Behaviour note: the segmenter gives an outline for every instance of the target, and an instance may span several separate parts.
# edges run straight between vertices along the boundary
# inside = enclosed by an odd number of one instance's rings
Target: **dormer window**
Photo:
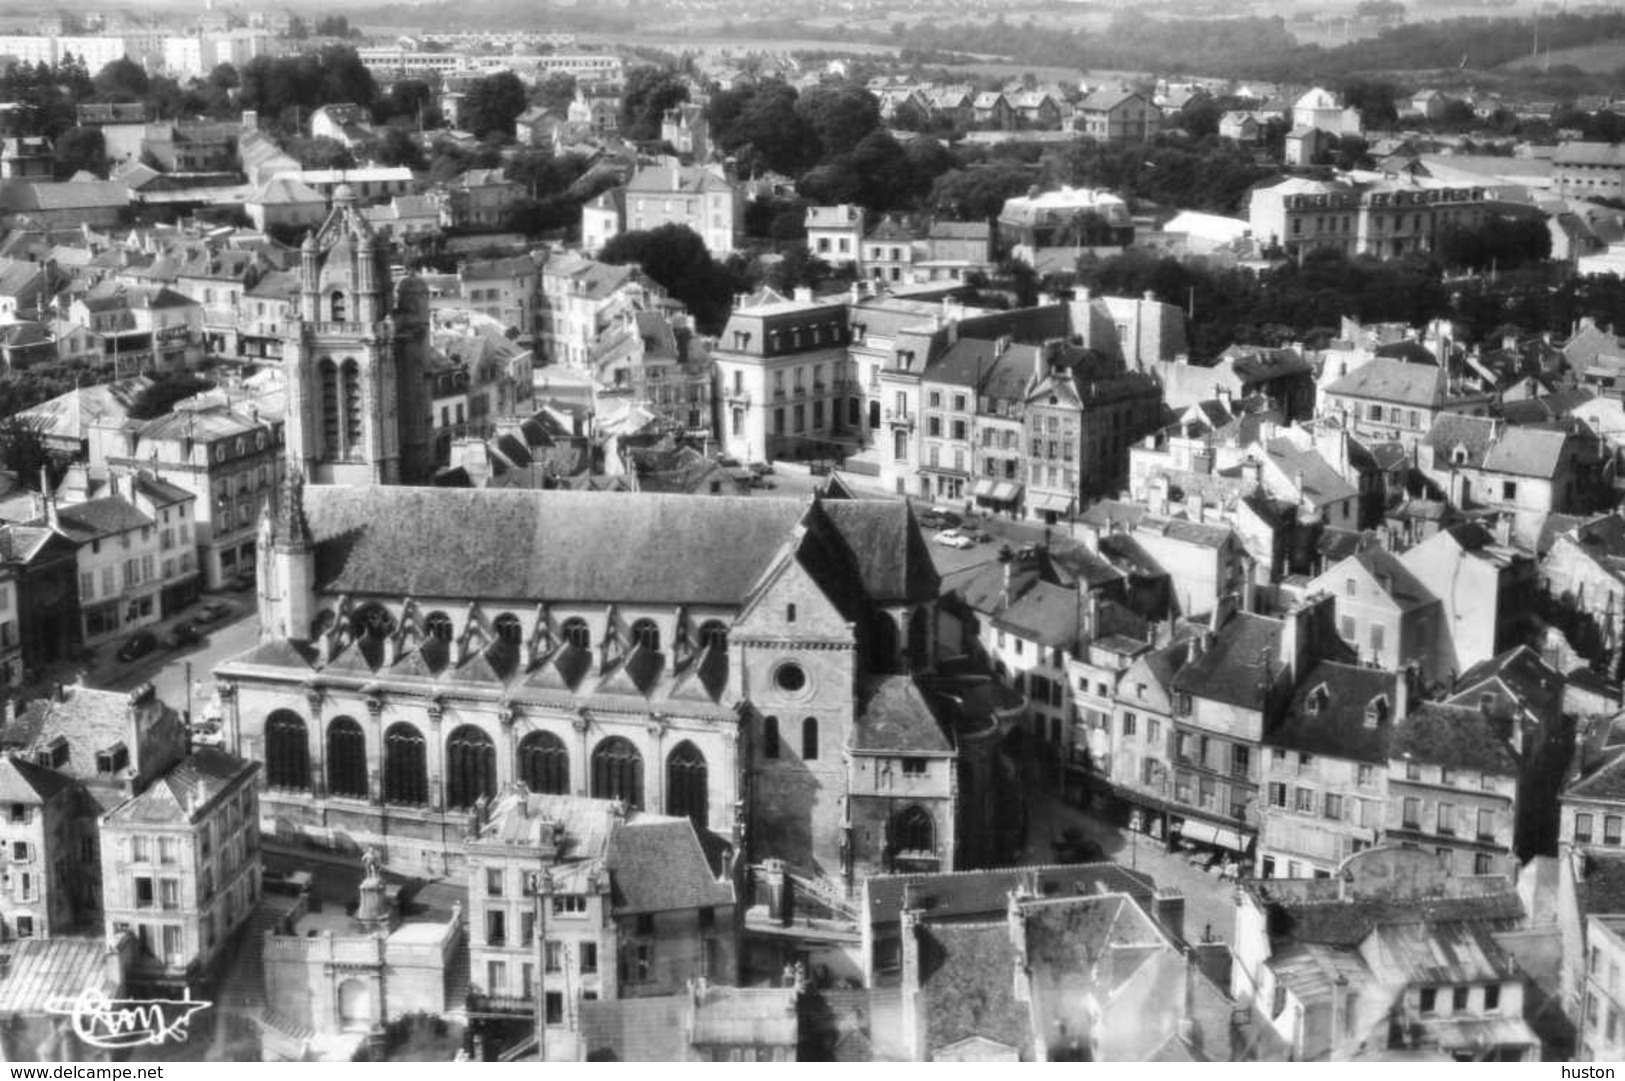
[[[123,771],[128,765],[128,750],[122,741],[96,753],[97,773],[103,775],[115,775]]]
[[[1388,720],[1390,707],[1387,696],[1379,695],[1368,703],[1365,713],[1365,723],[1367,727],[1375,727],[1384,723]]]
[[[1325,684],[1320,684],[1315,687],[1307,697],[1305,705],[1307,713],[1312,716],[1317,715],[1324,711],[1328,704],[1329,698],[1329,693]]]
[[[1451,460],[1454,465],[1465,465],[1467,462],[1468,455],[1465,447],[1461,445],[1457,445],[1451,452]]]

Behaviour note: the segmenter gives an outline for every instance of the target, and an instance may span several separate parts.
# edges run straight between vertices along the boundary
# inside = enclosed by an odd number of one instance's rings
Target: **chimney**
[[[814,298],[813,289],[809,286],[797,286],[794,290],[794,300],[798,303],[812,303]]]
[[[768,894],[769,918],[784,926],[788,926],[792,919],[793,903],[791,897],[790,881],[783,860],[769,858],[763,861],[762,868],[763,882]]]
[[[1176,938],[1184,939],[1185,899],[1180,891],[1172,889],[1163,889],[1157,891],[1152,900],[1152,914],[1158,924]]]
[[[1404,720],[1408,712],[1412,681],[1417,678],[1417,671],[1414,665],[1406,665],[1397,675],[1393,705],[1390,715],[1391,722],[1398,724]]]
[[[48,466],[42,465],[40,470],[41,494],[43,499],[46,519],[48,527],[53,530],[60,530],[60,523],[55,493],[51,485]]]

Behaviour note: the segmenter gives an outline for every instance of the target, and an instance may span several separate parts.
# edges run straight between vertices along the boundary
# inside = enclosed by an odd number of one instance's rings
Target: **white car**
[[[975,541],[954,529],[949,529],[937,533],[933,538],[936,543],[955,549],[962,549],[974,546]]]

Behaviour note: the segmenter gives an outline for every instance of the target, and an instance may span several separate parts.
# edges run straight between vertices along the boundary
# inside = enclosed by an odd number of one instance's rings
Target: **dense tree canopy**
[[[656,67],[645,66],[632,68],[627,74],[622,96],[619,121],[621,132],[626,138],[636,141],[648,141],[659,138],[663,116],[667,110],[690,99],[688,87],[682,78],[674,72]]]
[[[514,135],[514,120],[528,108],[528,98],[522,82],[511,72],[501,72],[472,81],[467,88],[462,105],[460,124],[462,128],[482,138],[497,133],[505,137]]]
[[[601,261],[617,264],[638,263],[649,277],[664,286],[673,297],[686,305],[702,333],[719,334],[732,306],[732,299],[742,282],[725,266],[712,257],[700,236],[685,226],[668,224],[652,230],[628,232],[612,238],[599,255]]]

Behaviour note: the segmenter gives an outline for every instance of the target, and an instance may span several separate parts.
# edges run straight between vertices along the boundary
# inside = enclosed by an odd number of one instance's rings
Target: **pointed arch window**
[[[366,754],[366,736],[358,722],[347,716],[338,716],[329,725],[327,735],[328,788],[331,795],[358,798],[369,798],[368,768]]]
[[[497,640],[507,644],[516,646],[523,643],[523,627],[519,618],[513,612],[505,612],[496,617],[493,627]]]
[[[634,622],[630,630],[630,639],[635,646],[641,646],[650,651],[659,652],[661,639],[658,626],[653,619],[644,618]]]
[[[343,403],[345,430],[345,450],[352,455],[362,442],[362,415],[361,388],[359,376],[359,368],[355,359],[349,359],[344,362],[342,370],[343,380]]]
[[[914,804],[898,814],[893,823],[894,849],[900,853],[935,853],[935,825],[929,813],[919,806]]]
[[[561,629],[561,636],[565,642],[573,648],[583,650],[591,649],[590,630],[586,621],[579,617],[573,617],[565,621]]]
[[[333,322],[345,322],[347,317],[347,307],[346,296],[342,290],[334,290],[330,296],[330,317]]]
[[[704,623],[700,628],[698,637],[701,649],[713,649],[724,652],[727,648],[728,631],[725,624],[715,619]]]
[[[447,643],[451,641],[454,635],[454,627],[448,614],[442,611],[434,611],[427,616],[425,622],[425,630],[428,637]]]

